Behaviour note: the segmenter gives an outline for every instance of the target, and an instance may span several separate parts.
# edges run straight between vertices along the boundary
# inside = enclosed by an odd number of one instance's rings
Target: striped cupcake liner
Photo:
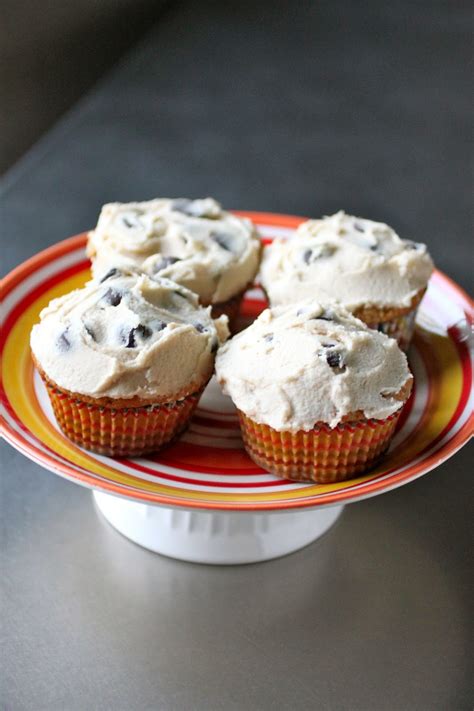
[[[384,420],[367,419],[341,423],[332,429],[328,425],[321,423],[309,432],[277,431],[267,425],[259,424],[249,418],[242,412],[238,411],[243,439],[247,452],[254,462],[264,469],[281,478],[325,484],[346,480],[366,471],[374,465],[386,450],[394,433],[398,419],[403,408]]]
[[[76,444],[96,453],[113,457],[124,457],[141,456],[158,450],[179,435],[185,428],[198,403],[202,390],[175,402],[127,408],[116,408],[91,404],[58,389],[54,384],[43,378],[51,401],[55,417],[63,433]]]

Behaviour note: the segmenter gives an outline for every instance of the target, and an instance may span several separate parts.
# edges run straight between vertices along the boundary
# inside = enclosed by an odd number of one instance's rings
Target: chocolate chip
[[[372,245],[369,247],[371,251],[375,252],[378,251],[378,245],[376,244],[374,245]]]
[[[303,261],[307,264],[313,262],[318,259],[329,257],[333,254],[336,249],[335,245],[325,244],[321,244],[312,249],[306,249],[303,253]]]
[[[100,279],[99,283],[102,283],[111,278],[114,276],[122,274],[120,270],[116,268],[112,268]]]
[[[70,349],[71,345],[70,337],[68,332],[69,330],[67,327],[64,332],[60,334],[56,341],[56,345],[58,349],[62,352],[66,352]]]
[[[187,295],[182,292],[178,290],[173,290],[173,292],[176,296],[177,295],[186,300],[188,299]]]
[[[94,341],[96,341],[96,337],[94,332],[90,326],[86,324],[84,324],[84,328],[87,333],[91,338]]]
[[[122,294],[116,290],[110,288],[103,294],[102,301],[112,306],[118,306],[121,302],[122,298]]]
[[[328,364],[331,368],[341,372],[345,371],[345,366],[343,360],[342,354],[338,351],[333,350],[329,350],[326,354],[326,360]]]
[[[336,343],[330,342],[322,342],[321,344],[323,348],[334,348],[336,345]]]
[[[315,320],[332,321],[336,320],[334,314],[331,312],[327,311],[323,311],[323,313],[319,315],[314,317]]]
[[[196,330],[201,333],[206,332],[207,330],[207,328],[202,325],[203,324],[198,323],[194,325]]]
[[[152,330],[148,327],[142,324],[137,324],[139,325],[130,329],[123,329],[121,333],[122,342],[123,342],[126,348],[135,348],[137,344],[136,336],[140,336],[144,339],[149,338],[152,334]]]
[[[149,325],[153,332],[158,332],[162,330],[163,330],[167,327],[167,323],[161,320],[155,320],[151,322],[150,321]]]
[[[233,252],[232,246],[233,242],[232,243],[232,238],[229,234],[221,232],[214,232],[210,234],[210,238],[217,243],[220,247],[226,251]]]
[[[162,257],[162,258],[154,267],[154,273],[156,273],[177,262],[180,261],[180,258],[172,256],[168,256],[166,257]]]
[[[135,334],[136,330],[137,329],[133,328],[128,331],[122,331],[121,336],[122,336],[122,340],[126,348],[134,348],[136,347],[136,343]]]
[[[354,223],[354,228],[359,232],[363,233],[365,232],[365,228],[361,225],[358,223]]]
[[[133,229],[132,228],[136,229],[142,227],[142,224],[138,217],[132,213],[127,214],[129,215],[123,215],[122,217],[122,221],[125,226],[129,229]]]
[[[267,334],[263,337],[266,342],[272,342],[274,338],[274,335],[272,334]]]
[[[146,326],[142,324],[140,324],[136,327],[135,331],[144,339],[145,339],[149,338],[152,334],[152,330]]]

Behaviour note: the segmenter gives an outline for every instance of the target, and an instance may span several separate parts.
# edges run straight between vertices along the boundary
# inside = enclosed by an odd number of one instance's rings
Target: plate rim
[[[49,471],[89,489],[97,489],[132,501],[169,508],[194,509],[205,511],[229,511],[250,512],[263,511],[277,513],[355,502],[393,490],[422,476],[437,467],[461,449],[471,439],[474,420],[474,413],[471,413],[460,429],[446,445],[442,445],[407,472],[403,471],[389,479],[373,480],[366,483],[367,490],[362,489],[352,496],[348,489],[321,494],[318,500],[307,499],[266,502],[256,502],[252,501],[240,503],[219,501],[197,501],[159,494],[123,491],[120,484],[88,479],[95,477],[77,471],[71,472],[67,464],[56,460],[47,453],[40,451],[36,454],[33,445],[27,446],[0,413],[0,432],[3,438],[22,454]],[[0,289],[3,298],[32,273],[51,260],[85,246],[88,232],[85,231],[62,240],[36,253],[21,263],[0,280]],[[232,212],[260,223],[293,229],[309,218],[295,215],[254,211],[233,210]],[[470,311],[474,310],[474,301],[463,288],[438,268],[433,271],[447,283],[468,306]],[[2,353],[6,335],[2,334],[0,344]],[[3,373],[0,371],[0,387],[3,394]],[[472,315],[463,308],[467,318],[471,321]]]

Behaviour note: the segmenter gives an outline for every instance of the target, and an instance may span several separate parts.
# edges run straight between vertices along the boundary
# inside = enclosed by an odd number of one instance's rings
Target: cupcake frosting
[[[393,339],[371,329],[337,305],[323,306],[310,299],[297,303],[265,310],[253,324],[226,343],[219,351],[216,362],[216,374],[224,392],[230,396],[239,410],[259,424],[265,424],[279,431],[310,431],[317,422],[324,422],[334,427],[346,416],[356,413],[367,418],[384,419],[399,409],[403,404],[399,397],[400,391],[412,380],[406,358]]]
[[[228,335],[226,316],[213,321],[210,315],[210,307],[201,307],[195,294],[167,279],[151,279],[145,275],[127,274],[114,269],[100,281],[90,281],[85,287],[53,300],[40,314],[41,322],[32,328],[31,346],[36,361],[49,379],[62,389],[91,397],[138,398],[154,401],[165,401],[194,392],[206,381],[212,371],[215,351]]]
[[[413,299],[419,291],[425,288],[433,268],[433,264],[424,244],[403,240],[386,224],[348,215],[341,211],[331,216],[305,222],[298,228],[292,240],[276,240],[264,250],[261,273],[261,280],[272,305],[290,303],[310,296],[321,301],[336,300],[352,312],[359,307],[370,305],[378,307],[409,307]]]
[[[218,202],[210,198],[194,200],[180,199],[157,199],[145,202],[119,203],[106,204],[102,209],[96,228],[89,233],[88,254],[93,260],[93,274],[99,277],[115,266],[140,269],[152,276],[157,275],[172,279],[197,293],[204,304],[223,302],[238,294],[253,280],[258,269],[261,251],[261,242],[250,220],[238,217],[223,210]]]

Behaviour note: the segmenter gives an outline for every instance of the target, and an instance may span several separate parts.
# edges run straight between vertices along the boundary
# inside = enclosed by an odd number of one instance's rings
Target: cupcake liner
[[[76,444],[96,453],[113,457],[122,456],[137,456],[156,451],[168,443],[183,431],[196,407],[203,389],[174,402],[155,404],[129,408],[125,407],[115,408],[111,405],[93,404],[89,401],[82,400],[75,395],[61,390],[41,374],[46,386],[57,422],[65,435]]]
[[[238,411],[243,439],[248,454],[256,464],[279,477],[300,481],[311,481],[324,484],[346,480],[368,470],[373,466],[386,450],[392,437],[399,417],[403,408],[384,420],[364,419],[339,423],[334,429],[323,423],[319,423],[309,432],[277,431],[267,425],[257,423],[249,418],[243,412]]]
[[[411,305],[407,308],[396,308],[380,309],[368,307],[357,310],[353,314],[369,326],[368,327],[383,333],[397,341],[399,346],[403,351],[407,352],[413,336],[417,311],[426,289],[422,289],[413,297]]]

